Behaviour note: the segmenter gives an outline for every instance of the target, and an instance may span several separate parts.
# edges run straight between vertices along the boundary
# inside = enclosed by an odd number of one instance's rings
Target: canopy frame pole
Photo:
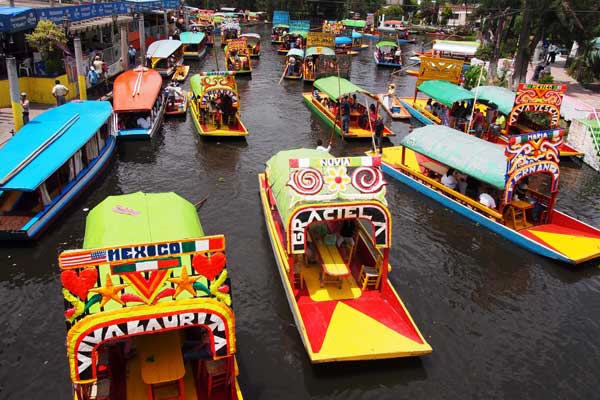
[[[472,124],[474,112],[478,96],[478,90],[477,90],[474,97],[473,101],[473,105],[471,110],[471,114],[467,128],[467,132],[465,133],[469,134]],[[477,88],[478,86],[479,88],[484,69],[482,65],[480,72],[480,74],[478,79]]]
[[[368,101],[368,97],[369,96],[365,95],[365,105],[367,113],[369,126],[369,130],[370,130],[372,134],[371,136],[374,153],[377,154],[377,149],[375,141],[375,132],[373,129],[371,119],[369,114]],[[378,115],[377,112],[376,110],[376,115]]]

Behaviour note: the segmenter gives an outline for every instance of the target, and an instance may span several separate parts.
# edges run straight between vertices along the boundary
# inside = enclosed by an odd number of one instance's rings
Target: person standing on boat
[[[393,83],[391,83],[388,87],[388,91],[385,97],[386,104],[389,110],[392,110],[393,98],[395,95],[396,85]]]
[[[483,114],[479,108],[477,108],[475,113],[473,117],[472,127],[475,133],[476,137],[480,138],[483,131],[483,127],[485,120]]]
[[[349,97],[345,96],[342,99],[341,105],[342,119],[342,129],[345,134],[347,134],[349,129],[350,115],[351,109],[350,111],[350,106],[348,102],[348,98]]]
[[[69,92],[69,89],[65,86],[60,83],[60,80],[55,80],[55,85],[52,90],[52,95],[56,98],[57,106],[58,106],[62,105],[66,103],[66,96]]]
[[[384,127],[383,118],[379,115],[378,114],[374,124],[374,131],[375,145],[376,149],[373,150],[377,152],[377,154],[382,154],[382,143],[383,139]]]
[[[29,121],[30,103],[25,92],[21,93],[20,101],[22,109],[22,113],[23,125],[26,125]]]
[[[129,48],[128,52],[129,62],[130,67],[135,68],[137,51],[136,50],[133,45],[130,45]]]
[[[449,109],[445,105],[441,105],[440,114],[441,125],[450,126],[449,118]]]
[[[316,150],[318,150],[323,151],[328,153],[330,152],[332,143],[330,139],[328,146],[326,147],[323,146],[323,141],[320,139],[317,140],[317,145]]]

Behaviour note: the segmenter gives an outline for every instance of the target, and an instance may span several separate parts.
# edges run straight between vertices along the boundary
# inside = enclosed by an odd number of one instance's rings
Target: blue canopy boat
[[[116,141],[113,129],[112,107],[108,101],[75,101],[49,110],[35,118],[26,125],[0,150],[0,239],[32,239],[37,237],[92,181],[106,166],[115,148]]]

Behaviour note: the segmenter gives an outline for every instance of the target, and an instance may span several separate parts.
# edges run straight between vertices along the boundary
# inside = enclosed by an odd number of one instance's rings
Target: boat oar
[[[281,83],[288,70],[290,63],[289,65],[289,60],[286,64],[286,67],[285,67],[282,75],[278,83],[278,84],[282,84]]]
[[[207,200],[208,198],[208,196],[207,196],[198,202],[194,204],[194,205],[196,209],[200,209]]]

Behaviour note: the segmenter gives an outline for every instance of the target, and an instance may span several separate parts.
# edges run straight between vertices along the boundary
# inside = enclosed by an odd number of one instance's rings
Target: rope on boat
[[[5,176],[0,181],[0,185],[3,185],[11,179],[18,173],[21,171],[32,161],[40,154],[65,133],[66,133],[71,126],[80,119],[80,115],[81,114],[77,113],[63,124],[58,130],[37,148],[26,158],[16,166]]]
[[[139,72],[135,83],[132,92],[132,97],[134,97],[140,93],[142,80],[143,72],[143,70]]]

